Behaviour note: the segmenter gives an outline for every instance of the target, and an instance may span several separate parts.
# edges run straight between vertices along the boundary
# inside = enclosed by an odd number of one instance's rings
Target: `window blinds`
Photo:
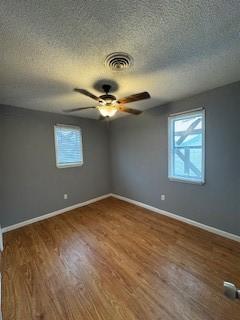
[[[62,125],[57,125],[54,127],[55,137],[56,161],[57,167],[67,167],[78,166],[83,163],[82,142],[82,138],[81,129],[77,127]]]

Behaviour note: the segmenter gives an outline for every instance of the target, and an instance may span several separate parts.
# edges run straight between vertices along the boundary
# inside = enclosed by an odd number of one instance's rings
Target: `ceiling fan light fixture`
[[[112,105],[107,105],[103,106],[98,106],[97,108],[101,114],[102,116],[107,117],[111,117],[115,115],[115,114],[118,110],[116,106]]]

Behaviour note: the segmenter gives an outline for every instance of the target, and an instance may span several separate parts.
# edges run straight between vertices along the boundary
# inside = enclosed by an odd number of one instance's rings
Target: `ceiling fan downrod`
[[[102,87],[104,92],[107,94],[109,93],[111,89],[111,85],[105,84],[103,84]]]

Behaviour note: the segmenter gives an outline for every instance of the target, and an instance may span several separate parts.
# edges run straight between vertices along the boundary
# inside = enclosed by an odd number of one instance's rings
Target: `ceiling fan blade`
[[[142,92],[140,93],[131,95],[120,99],[116,102],[124,104],[133,102],[146,99],[150,98],[150,94],[147,92]]]
[[[74,91],[80,93],[93,99],[97,101],[100,101],[101,99],[95,95],[84,89],[75,88]]]
[[[124,112],[130,113],[136,115],[138,115],[142,113],[142,111],[130,108],[128,108],[124,106],[119,106],[118,109],[119,111]]]
[[[97,107],[82,107],[84,108],[78,107],[80,108],[69,109],[63,110],[64,112],[69,113],[77,111],[85,110],[90,109],[94,109]]]

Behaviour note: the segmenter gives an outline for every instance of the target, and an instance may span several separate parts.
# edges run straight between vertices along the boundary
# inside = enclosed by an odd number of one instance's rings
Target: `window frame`
[[[56,167],[60,169],[69,168],[79,167],[83,165],[84,164],[83,149],[83,145],[82,130],[79,126],[62,124],[55,124],[54,127],[54,137],[55,155],[55,159]],[[57,156],[57,152],[56,137],[57,139],[56,132],[56,128],[60,128],[59,127],[71,128],[79,131],[80,133],[80,138],[81,146],[80,144],[82,155],[82,161],[74,163],[61,165],[58,164]]]
[[[187,183],[200,185],[204,185],[206,182],[205,170],[206,152],[206,112],[205,108],[201,107],[202,108],[199,108],[188,110],[182,112],[171,114],[168,117],[168,180],[173,181]],[[173,154],[173,148],[174,140],[173,142],[174,137],[173,130],[173,119],[175,120],[179,120],[188,116],[190,117],[197,113],[201,113],[202,115],[202,176],[201,180],[199,180],[192,178],[186,178],[178,176],[174,176],[173,173],[173,163],[174,159]]]

